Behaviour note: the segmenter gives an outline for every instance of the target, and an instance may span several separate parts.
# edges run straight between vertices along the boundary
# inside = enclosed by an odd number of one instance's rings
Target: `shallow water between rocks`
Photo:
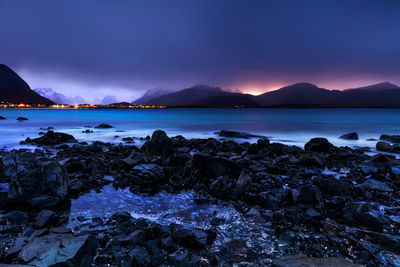
[[[197,201],[194,192],[186,191],[176,194],[162,192],[152,195],[135,194],[126,189],[115,189],[111,184],[106,186],[99,192],[93,190],[76,199],[72,199],[68,227],[77,232],[104,228],[100,222],[105,220],[114,213],[118,211],[127,211],[135,218],[143,218],[162,225],[173,223],[181,224],[202,229],[215,227],[217,231],[217,238],[211,248],[217,252],[223,250],[228,245],[235,249],[242,249],[244,254],[251,250],[263,256],[265,263],[274,256],[279,255],[285,245],[274,238],[270,227],[258,214],[251,211],[246,215],[240,213],[230,204],[223,203],[219,201],[208,203]]]

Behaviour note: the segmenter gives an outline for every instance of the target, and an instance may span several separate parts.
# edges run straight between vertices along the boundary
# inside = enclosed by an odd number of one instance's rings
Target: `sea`
[[[215,132],[222,130],[233,130],[266,136],[272,141],[303,147],[306,142],[313,137],[325,137],[332,143],[339,146],[362,147],[369,147],[373,151],[381,134],[400,134],[400,109],[221,109],[197,108],[187,109],[183,108],[169,109],[31,109],[0,109],[0,116],[6,117],[6,120],[0,120],[0,147],[7,150],[22,147],[19,143],[28,137],[33,138],[40,136],[40,132],[46,132],[47,127],[54,127],[54,130],[71,134],[80,141],[92,142],[96,140],[106,142],[120,143],[124,137],[132,137],[139,138],[151,135],[154,130],[162,129],[170,136],[182,135],[187,138],[220,138]],[[338,137],[349,132],[357,132],[360,140],[343,140]],[[101,123],[111,124],[114,128],[106,129],[93,128]],[[235,140],[241,142],[256,142],[256,138],[248,140]],[[19,122],[15,119],[25,116],[28,120]],[[93,133],[82,133],[87,129],[93,130]],[[140,140],[136,143],[140,146]]]

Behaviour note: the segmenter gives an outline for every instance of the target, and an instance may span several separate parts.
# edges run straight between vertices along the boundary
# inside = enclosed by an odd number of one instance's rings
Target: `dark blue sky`
[[[335,0],[285,1],[230,0],[108,1],[0,0],[0,62],[11,66],[29,82],[32,87],[50,87],[66,94],[79,94],[87,98],[100,97],[109,94],[116,94],[120,100],[131,100],[148,88],[180,88],[200,83],[205,83],[250,92],[261,92],[295,82],[310,81],[322,87],[342,89],[382,81],[389,81],[400,84],[400,0]]]

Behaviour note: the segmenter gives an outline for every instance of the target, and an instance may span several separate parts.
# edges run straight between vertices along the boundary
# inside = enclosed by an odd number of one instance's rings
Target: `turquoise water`
[[[41,128],[54,127],[56,131],[71,133],[80,141],[89,141],[98,140],[110,142],[120,142],[122,137],[145,137],[157,129],[163,129],[171,136],[180,134],[188,138],[199,137],[216,137],[214,132],[224,129],[237,130],[268,136],[273,140],[301,146],[312,137],[321,136],[326,137],[332,142],[338,145],[361,146],[375,147],[375,141],[366,141],[370,138],[379,138],[380,134],[400,134],[400,110],[396,109],[151,109],[147,110],[137,109],[104,110],[100,109],[77,110],[71,109],[1,109],[0,116],[5,116],[8,120],[0,120],[0,127],[1,131],[0,146],[10,148],[17,146],[19,142],[27,137],[37,137]],[[101,123],[107,123],[113,125],[114,129],[93,129],[95,133],[87,134],[82,133],[86,126],[95,126]],[[341,135],[356,130],[361,138],[357,141],[346,141],[337,138]],[[26,117],[30,120],[19,122],[15,120],[20,116]],[[114,138],[116,134],[120,138]]]

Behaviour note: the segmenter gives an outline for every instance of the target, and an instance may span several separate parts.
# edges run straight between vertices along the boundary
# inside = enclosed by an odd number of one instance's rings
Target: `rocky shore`
[[[336,147],[323,138],[313,138],[302,148],[271,142],[266,138],[261,138],[255,143],[237,143],[231,140],[203,139],[186,139],[182,136],[168,137],[162,130],[156,130],[139,149],[134,138],[123,144],[96,142],[89,144],[79,142],[71,135],[49,131],[41,137],[33,139],[28,138],[23,142],[38,146],[34,152],[23,149],[0,152],[0,251],[1,263],[34,266],[233,266],[400,266],[400,160],[389,154],[366,155],[363,150],[346,147]],[[149,196],[162,192],[174,194],[189,190],[194,193],[197,202],[230,204],[244,219],[240,229],[250,228],[245,223],[254,224],[260,231],[235,233],[235,228],[227,225],[226,219],[216,210],[214,216],[205,227],[173,223],[166,224],[132,216],[128,210],[116,210],[114,214],[91,218],[78,217],[74,228],[69,227],[71,201],[93,190],[100,191],[109,184],[116,188],[127,188],[134,193]],[[399,136],[384,136],[377,143],[377,149],[386,152],[397,152]],[[231,137],[234,133],[226,131],[221,134]],[[240,132],[243,139],[249,137]],[[354,134],[347,138],[356,139]]]

